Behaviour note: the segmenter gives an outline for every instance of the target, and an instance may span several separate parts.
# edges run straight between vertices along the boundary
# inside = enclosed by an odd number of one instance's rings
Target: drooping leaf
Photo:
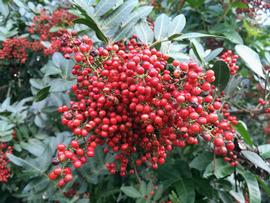
[[[135,187],[131,186],[122,186],[121,189],[122,192],[129,197],[134,198],[141,198],[142,196],[142,195]]]
[[[245,63],[247,66],[249,68],[255,73],[259,76],[265,79],[265,75],[263,71],[263,67],[261,63],[259,55],[253,50],[249,47],[244,45],[237,45],[236,44],[235,49],[237,53]]]
[[[270,173],[270,168],[266,162],[256,153],[251,151],[246,150],[242,150],[241,153],[251,162],[256,166],[266,171],[266,172]]]
[[[155,39],[159,41],[164,39],[168,37],[168,26],[170,22],[170,21],[169,17],[165,14],[162,14],[158,16],[155,21],[154,26],[154,33]]]
[[[215,78],[216,78],[214,82],[212,83],[221,91],[225,89],[229,81],[230,77],[230,72],[228,66],[225,62],[219,60],[215,62],[212,68],[212,69],[215,73]]]

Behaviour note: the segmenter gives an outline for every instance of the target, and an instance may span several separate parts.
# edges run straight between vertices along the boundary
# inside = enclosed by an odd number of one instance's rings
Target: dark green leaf
[[[38,102],[43,100],[48,97],[48,96],[50,92],[49,93],[50,89],[50,86],[46,87],[38,91],[37,95],[35,97],[35,102]]]
[[[81,18],[76,19],[75,18],[74,23],[83,24],[87,26],[93,30],[94,30],[98,38],[102,41],[106,43],[108,43],[108,40],[104,33],[103,33],[94,20],[88,16],[88,18],[87,19]]]
[[[188,179],[182,178],[184,179],[178,179],[180,180],[173,185],[173,186],[181,201],[181,203],[193,203],[195,200],[195,193],[194,186],[192,180],[193,179]]]
[[[216,61],[213,66],[212,69],[215,73],[215,78],[216,78],[214,82],[212,83],[221,91],[225,89],[229,81],[230,77],[230,72],[228,67],[226,63],[222,61]]]

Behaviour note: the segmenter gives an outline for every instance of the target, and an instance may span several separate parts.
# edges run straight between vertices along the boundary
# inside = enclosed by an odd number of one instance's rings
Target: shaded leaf
[[[135,32],[140,41],[141,41],[146,44],[148,44],[152,43],[154,38],[154,34],[153,32],[147,23],[143,22],[142,22],[137,25],[136,24],[135,31]]]
[[[216,61],[213,66],[212,69],[215,73],[215,78],[216,78],[214,82],[212,83],[221,91],[225,89],[229,81],[230,77],[230,72],[228,67],[226,63],[222,61],[218,60],[220,61]]]

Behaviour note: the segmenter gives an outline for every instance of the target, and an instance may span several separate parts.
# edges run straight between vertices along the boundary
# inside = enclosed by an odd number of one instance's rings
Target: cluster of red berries
[[[4,59],[13,60],[15,59],[18,63],[24,64],[26,62],[28,55],[28,50],[36,51],[40,51],[44,48],[40,42],[36,41],[34,41],[32,42],[25,38],[9,38],[11,39],[6,39],[2,44],[2,49],[0,49],[0,59]]]
[[[136,38],[132,38],[128,43],[119,42],[105,47],[93,48],[93,42],[88,36],[84,36],[80,39],[75,37],[76,33],[64,35],[62,41],[64,55],[67,59],[74,53],[75,64],[72,71],[77,78],[77,84],[71,87],[78,101],[71,101],[69,106],[59,106],[59,112],[63,113],[62,124],[67,126],[74,133],[74,138],[69,146],[59,144],[57,157],[60,162],[70,161],[74,168],[78,168],[87,162],[87,157],[95,156],[95,149],[98,145],[103,146],[104,153],[111,152],[115,154],[115,162],[105,164],[111,174],[118,173],[123,176],[134,173],[134,166],[140,167],[145,166],[157,169],[159,165],[163,165],[168,154],[174,147],[184,147],[188,145],[195,145],[199,143],[198,135],[202,136],[205,140],[213,144],[215,154],[224,156],[226,161],[230,162],[233,167],[237,165],[236,156],[233,151],[234,147],[233,140],[235,136],[235,132],[231,125],[237,124],[237,120],[228,113],[228,105],[222,106],[221,99],[214,96],[215,87],[211,84],[215,79],[215,73],[211,69],[204,72],[202,67],[193,62],[187,63],[181,63],[175,60],[171,63],[167,62],[169,57],[154,49],[151,49],[145,45],[137,42]],[[66,174],[65,170],[58,170],[55,174],[55,170],[48,176],[52,179],[56,179],[60,174],[64,174],[64,178],[60,179],[58,183],[61,187],[65,182]]]
[[[270,9],[270,3],[265,2],[267,1],[259,0],[241,0],[242,3],[247,5],[246,8],[237,8],[236,11],[239,14],[245,14],[252,18],[254,18],[258,13],[258,11],[266,11]]]
[[[64,28],[70,26],[73,24],[73,20],[76,19],[76,16],[72,14],[65,9],[57,9],[59,10],[55,10],[51,15],[48,11],[43,11],[38,15],[33,18],[33,22],[31,27],[29,28],[29,32],[32,34],[37,34],[39,35],[41,40],[44,41],[48,41],[51,43],[50,47],[44,49],[44,54],[47,55],[52,54],[60,49],[61,45],[61,41],[60,38],[68,31]],[[61,28],[55,32],[50,32],[51,28],[55,26],[61,27],[63,28]]]
[[[34,17],[33,20],[32,24],[28,30],[30,34],[37,34],[39,35],[41,40],[44,41],[51,41],[51,37],[52,38],[59,35],[59,33],[57,32],[50,32],[50,29],[55,26],[64,27],[70,26],[76,17],[65,9],[57,9],[59,10],[55,10],[51,15],[49,12],[45,11],[41,11],[40,14]]]
[[[231,75],[235,75],[239,68],[236,63],[237,63],[237,58],[238,60],[239,56],[235,54],[230,50],[228,50],[221,54],[220,59],[226,63],[227,63]]]
[[[6,143],[0,143],[0,183],[6,183],[8,180],[10,176],[10,167],[8,166],[9,162],[7,155],[8,153],[12,153],[13,149],[13,148]]]

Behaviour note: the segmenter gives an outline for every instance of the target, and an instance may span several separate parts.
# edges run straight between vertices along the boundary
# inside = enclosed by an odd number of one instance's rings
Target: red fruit
[[[224,145],[224,142],[222,138],[215,138],[214,140],[214,144],[216,147],[220,147]]]
[[[151,133],[154,132],[154,129],[152,125],[147,125],[146,130],[147,133]]]

